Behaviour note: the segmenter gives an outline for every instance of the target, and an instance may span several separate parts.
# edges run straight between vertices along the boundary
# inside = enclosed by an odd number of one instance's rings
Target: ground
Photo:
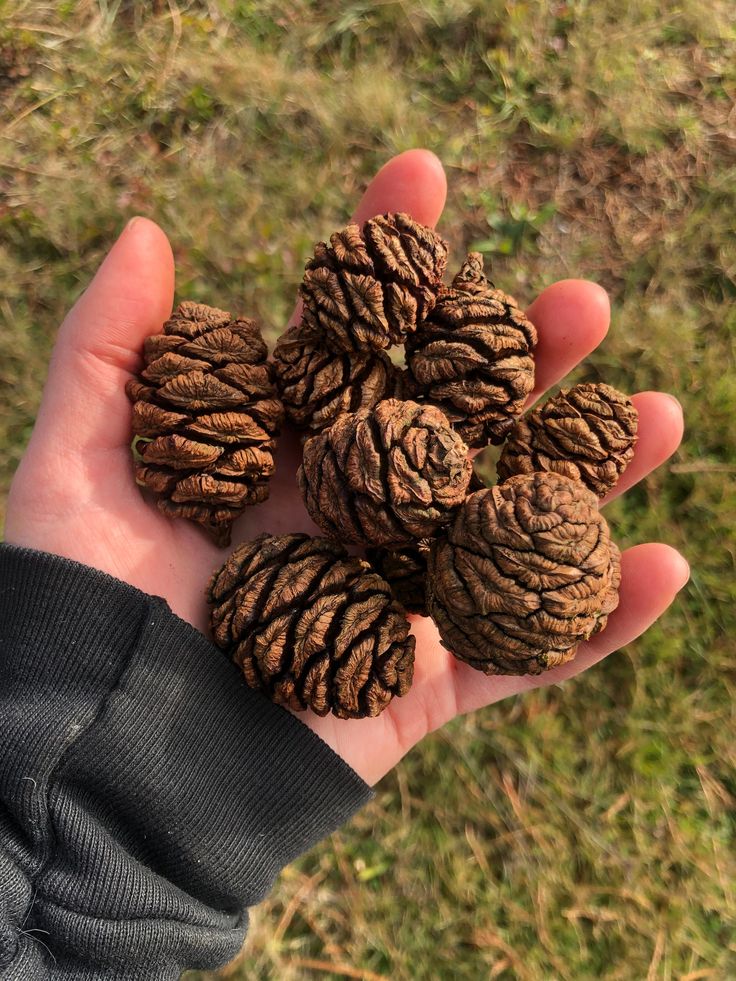
[[[179,294],[262,317],[272,340],[285,322],[312,242],[340,226],[371,174],[393,153],[420,144],[436,151],[447,167],[450,199],[441,227],[457,257],[470,245],[483,251],[497,284],[526,302],[557,277],[588,276],[609,289],[614,311],[609,338],[574,377],[611,382],[629,392],[656,387],[674,392],[684,405],[688,434],[679,455],[607,512],[620,544],[659,539],[681,548],[693,567],[692,582],[658,626],[578,680],[463,718],[427,740],[378,786],[376,799],[346,827],[283,873],[270,899],[256,910],[244,954],[222,977],[282,981],[336,977],[365,979],[725,981],[736,976],[736,707],[734,546],[736,255],[733,233],[736,198],[736,47],[731,4],[725,0],[520,2],[489,0],[252,2],[248,0],[0,2],[0,482],[5,490],[31,431],[56,327],[128,217],[139,212],[157,219],[175,245]]]

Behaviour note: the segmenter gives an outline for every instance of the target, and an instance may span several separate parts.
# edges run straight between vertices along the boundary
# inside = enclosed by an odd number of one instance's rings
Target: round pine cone
[[[371,218],[362,227],[354,223],[331,236],[330,245],[317,243],[314,256],[307,264],[300,292],[303,300],[302,325],[317,336],[323,333],[325,342],[332,350],[379,350],[404,341],[405,337],[413,332],[432,308],[446,265],[447,245],[433,230],[416,222],[408,214],[396,213]]]
[[[306,441],[298,481],[310,516],[326,533],[340,541],[375,546],[395,546],[432,536],[439,527],[449,522],[454,510],[464,499],[473,469],[466,456],[467,448],[441,411],[434,407],[390,398],[379,403],[375,408],[341,416],[330,428]]]
[[[409,613],[427,616],[426,593],[427,559],[432,542],[429,538],[397,549],[371,548],[366,549],[366,555],[373,568],[390,584],[393,595]]]
[[[277,537],[265,535],[239,546],[210,581],[211,625],[216,643],[240,666],[250,687],[264,691],[271,700],[296,710],[311,708],[321,717],[331,711],[340,718],[361,718],[381,714],[393,697],[406,694],[412,683],[415,641],[401,606],[391,596],[390,587],[362,560],[349,557],[341,547],[325,539],[298,534]]]
[[[278,340],[274,352],[274,368],[276,381],[288,418],[298,427],[316,433],[329,426],[339,415],[365,408],[372,408],[383,399],[402,396],[405,385],[402,373],[384,352],[331,352],[321,340],[299,325],[291,328]]]
[[[493,287],[484,276],[482,258],[479,253],[471,253],[448,289],[442,289],[430,316],[406,341],[407,361],[412,395],[440,406],[468,445],[474,447],[500,443],[521,411],[534,385],[534,361],[530,353],[538,341],[535,327],[517,307],[515,300]]]
[[[247,506],[267,499],[268,481],[274,470],[273,450],[284,411],[272,381],[266,346],[256,323],[248,319],[233,319],[229,313],[194,302],[183,302],[164,325],[162,333],[145,339],[143,371],[125,386],[132,404],[136,481],[156,494],[158,506],[168,516],[190,518],[205,527],[220,547],[229,544],[232,522]]]
[[[579,482],[560,475],[537,473],[511,478],[507,483],[469,495],[446,534],[435,542],[428,561],[429,611],[438,626],[443,643],[455,656],[487,674],[536,674],[572,659],[579,643],[604,627],[608,615],[617,607],[621,557],[593,495]]]
[[[632,457],[637,437],[638,413],[628,397],[606,384],[580,384],[555,396],[517,422],[510,433],[497,466],[499,481],[504,481],[513,475],[544,471],[559,473],[582,482],[599,497],[603,497],[615,484]]]

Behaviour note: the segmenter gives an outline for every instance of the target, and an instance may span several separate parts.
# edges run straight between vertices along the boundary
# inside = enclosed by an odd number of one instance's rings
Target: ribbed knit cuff
[[[373,793],[342,759],[296,718],[246,687],[237,669],[195,629],[172,614],[165,602],[75,561],[2,544],[0,554],[0,800],[22,832],[23,849],[13,852],[35,892],[33,911],[24,910],[25,926],[49,931],[45,939],[58,958],[75,956],[134,968],[134,962],[210,967],[234,955],[242,938],[243,910],[266,896],[279,869],[345,822]]]

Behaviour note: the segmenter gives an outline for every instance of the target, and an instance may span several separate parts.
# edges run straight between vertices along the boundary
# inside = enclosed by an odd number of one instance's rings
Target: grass
[[[629,391],[659,387],[677,393],[685,408],[689,431],[678,457],[612,507],[609,516],[622,545],[653,538],[680,546],[693,565],[693,581],[672,610],[647,635],[575,682],[463,718],[429,739],[378,786],[376,800],[346,827],[283,873],[270,899],[257,910],[245,951],[223,977],[293,981],[323,977],[422,979],[725,981],[736,976],[735,542],[736,290],[734,127],[736,44],[729,2],[501,2],[497,0],[226,2],[0,1],[0,277],[0,482],[6,488],[31,431],[56,326],[129,216],[142,212],[161,222],[174,243],[180,294],[261,316],[274,336],[285,321],[311,243],[340,225],[372,172],[393,153],[419,144],[435,149],[447,167],[451,191],[442,227],[456,255],[473,243],[485,250],[497,283],[527,301],[556,278],[579,274],[600,281],[612,293],[614,329],[575,377],[602,378]]]

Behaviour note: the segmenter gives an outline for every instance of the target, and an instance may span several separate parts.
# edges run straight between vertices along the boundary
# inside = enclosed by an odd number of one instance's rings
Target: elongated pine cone
[[[504,484],[469,495],[446,534],[436,540],[428,561],[429,609],[446,647],[459,659],[488,674],[536,674],[574,658],[578,644],[603,628],[610,613],[617,607],[620,576],[620,554],[599,511],[596,496],[579,482],[551,472],[512,477]]]
[[[183,302],[164,325],[162,333],[145,339],[144,368],[138,377],[130,380],[125,389],[132,403],[136,482],[155,493],[159,509],[169,516],[189,518],[205,527],[220,547],[229,544],[232,522],[247,506],[266,500],[274,467],[273,452],[284,410],[273,385],[266,347],[257,324],[250,319],[233,319],[229,313],[199,303]]]
[[[396,549],[370,548],[366,549],[366,557],[373,567],[390,585],[394,596],[409,613],[427,616],[426,591],[427,561],[432,540],[424,539],[414,544],[406,545]]]
[[[271,700],[296,710],[311,708],[321,717],[331,711],[340,718],[361,718],[381,714],[393,697],[406,694],[412,683],[415,643],[402,607],[393,599],[389,586],[362,560],[350,557],[338,544],[301,534],[278,536],[263,535],[238,547],[210,581],[211,625],[216,643],[240,666],[250,687],[264,691]]]
[[[375,408],[341,416],[330,428],[306,441],[298,481],[310,516],[325,533],[341,542],[380,546],[394,546],[433,536],[437,529],[450,521],[453,511],[464,500],[472,471],[465,445],[438,408],[409,401],[390,399],[379,403]]]
[[[344,351],[337,353],[329,350],[324,344],[321,337],[316,338],[301,325],[290,328],[279,340],[274,351],[274,367],[276,383],[288,417],[297,427],[316,433],[329,426],[343,413],[372,408],[383,399],[403,396],[405,386],[403,374],[383,351]]]
[[[637,438],[638,412],[628,397],[605,383],[578,384],[558,394],[517,422],[510,434],[497,466],[499,481],[504,481],[513,475],[544,471],[559,473],[581,481],[599,497],[603,497],[616,483],[632,457]]]
[[[300,292],[303,300],[302,325],[317,336],[322,334],[326,345],[333,350],[379,350],[401,342],[415,330],[432,308],[446,266],[447,245],[437,233],[403,213],[391,213],[367,220],[363,225],[351,224],[331,236],[330,246],[323,242],[317,243],[314,256],[307,264]]]
[[[406,355],[412,396],[429,401],[442,409],[468,445],[474,447],[500,443],[521,411],[534,385],[534,362],[531,353],[537,342],[536,329],[518,308],[514,299],[494,288],[484,276],[482,255],[471,252],[449,289],[442,290],[433,309],[423,324],[406,339]]]

